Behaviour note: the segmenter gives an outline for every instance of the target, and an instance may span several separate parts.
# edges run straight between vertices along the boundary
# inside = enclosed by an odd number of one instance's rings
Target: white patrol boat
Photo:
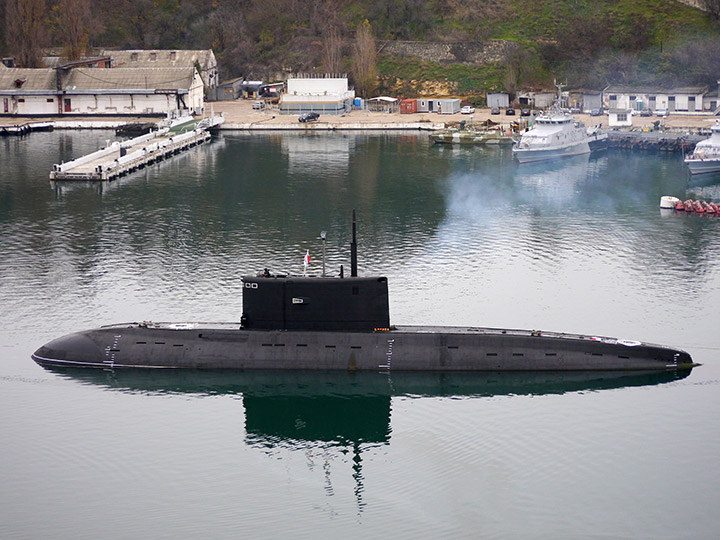
[[[720,124],[718,119],[711,129],[711,136],[707,139],[700,142],[696,145],[694,151],[684,159],[689,169],[691,174],[707,173],[720,171]]]

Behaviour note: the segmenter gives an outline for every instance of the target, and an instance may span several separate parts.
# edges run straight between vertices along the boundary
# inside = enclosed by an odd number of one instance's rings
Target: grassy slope
[[[528,53],[522,60],[524,73],[519,84],[549,84],[555,75],[574,84],[597,83],[611,79],[611,75],[602,71],[614,69],[596,60],[603,55],[634,55],[644,74],[660,70],[660,50],[677,40],[689,37],[718,35],[718,25],[702,12],[678,2],[663,0],[568,0],[500,0],[496,15],[479,20],[463,21],[451,18],[437,18],[435,35],[477,35],[478,30],[485,39],[507,39],[519,42]],[[407,92],[412,90],[406,81],[451,81],[459,97],[481,94],[488,90],[502,89],[506,82],[503,66],[486,66],[430,63],[417,60],[381,57],[378,63],[378,71],[383,81],[379,90],[389,91],[393,88],[402,88]],[[422,84],[415,83],[414,89],[422,92]],[[426,35],[417,35],[416,39],[425,39]]]

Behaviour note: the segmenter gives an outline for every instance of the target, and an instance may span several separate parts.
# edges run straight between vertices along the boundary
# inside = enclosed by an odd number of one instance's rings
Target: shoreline
[[[225,120],[218,128],[223,131],[341,131],[358,130],[391,131],[396,130],[433,131],[445,128],[463,121],[469,124],[479,124],[489,120],[501,126],[509,127],[512,122],[523,122],[524,116],[491,115],[489,108],[479,109],[472,115],[461,114],[415,113],[406,114],[375,112],[364,110],[355,110],[342,115],[321,115],[320,120],[312,123],[304,124],[298,122],[297,115],[281,115],[277,109],[253,110],[252,103],[256,100],[237,100],[233,101],[206,103],[205,116],[222,114]],[[143,122],[158,122],[163,118],[134,116],[106,116],[95,118],[79,115],[74,117],[62,116],[44,116],[28,117],[0,116],[0,129],[37,123],[52,123],[53,129],[113,129],[122,125]],[[656,121],[660,121],[660,127],[672,131],[709,129],[718,117],[709,115],[673,113],[666,118],[633,116],[633,126],[620,129],[626,131],[651,129]],[[606,129],[618,129],[608,127],[608,115],[594,116],[587,114],[573,114],[575,118],[589,126],[599,125]]]

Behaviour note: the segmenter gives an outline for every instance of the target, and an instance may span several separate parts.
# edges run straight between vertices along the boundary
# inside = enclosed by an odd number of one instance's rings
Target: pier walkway
[[[66,163],[56,164],[50,174],[50,180],[81,181],[104,181],[113,179],[188,149],[207,140],[211,137],[209,130],[221,124],[224,120],[220,115],[198,121],[190,121],[168,127],[122,142],[114,142],[106,147]]]

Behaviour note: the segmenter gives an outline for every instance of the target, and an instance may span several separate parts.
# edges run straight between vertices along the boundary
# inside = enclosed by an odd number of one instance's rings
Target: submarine
[[[272,273],[267,269],[255,275],[242,275],[242,314],[239,323],[162,322],[138,322],[108,325],[63,336],[47,343],[31,355],[40,366],[107,369],[143,368],[149,369],[242,370],[328,370],[398,372],[554,371],[617,370],[686,370],[696,366],[689,353],[672,347],[619,338],[556,332],[478,327],[430,326],[396,326],[390,324],[388,280],[385,276],[357,276],[356,216],[353,210],[350,276],[345,276],[342,265],[338,276],[304,276]]]

